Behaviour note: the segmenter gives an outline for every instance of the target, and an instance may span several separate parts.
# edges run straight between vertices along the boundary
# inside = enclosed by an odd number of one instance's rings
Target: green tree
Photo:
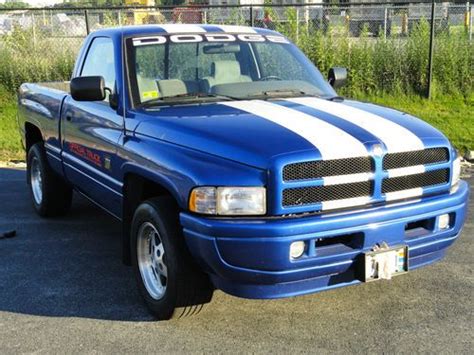
[[[3,4],[0,4],[0,8],[24,8],[29,7],[29,4],[21,1],[10,1],[12,2],[7,2]]]

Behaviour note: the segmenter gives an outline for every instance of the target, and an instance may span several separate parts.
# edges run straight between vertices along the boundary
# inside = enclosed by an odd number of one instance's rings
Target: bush
[[[321,28],[313,23],[306,24],[298,18],[295,8],[289,8],[284,15],[284,21],[279,21],[277,14],[270,11],[277,30],[286,35],[296,43],[324,74],[333,66],[343,66],[349,69],[348,85],[341,90],[341,94],[354,97],[365,95],[387,94],[400,95],[422,94],[426,91],[429,43],[429,23],[423,20],[413,29],[408,37],[371,38],[365,28],[359,38],[350,37],[347,24],[336,27]],[[17,28],[10,34],[0,38],[0,84],[13,93],[22,82],[32,82],[62,80],[69,80],[76,56],[82,42],[81,38],[49,38],[45,32],[32,28],[26,30]],[[473,92],[474,78],[474,43],[470,42],[466,33],[455,28],[436,34],[433,79],[434,95],[460,95],[467,97]]]
[[[49,38],[43,33],[36,31],[32,28],[25,30],[16,27],[11,33],[2,37],[0,44],[0,85],[12,92],[16,91],[22,82],[32,82],[69,80],[74,64],[79,41],[75,40],[64,40],[60,38]]]
[[[430,27],[428,21],[424,20],[414,27],[409,36],[405,37],[372,38],[368,36],[367,28],[362,30],[360,37],[354,38],[349,35],[347,26],[322,29],[301,24],[297,26],[295,9],[290,9],[284,14],[287,21],[280,23],[277,18],[276,29],[292,39],[324,74],[333,66],[343,66],[349,69],[348,85],[341,91],[344,95],[353,96],[383,94],[425,94],[427,87],[427,77],[429,50]],[[473,91],[474,81],[474,43],[470,42],[466,33],[455,28],[451,31],[446,31],[436,34],[435,41],[433,75],[433,87],[437,95],[462,95],[466,97]]]

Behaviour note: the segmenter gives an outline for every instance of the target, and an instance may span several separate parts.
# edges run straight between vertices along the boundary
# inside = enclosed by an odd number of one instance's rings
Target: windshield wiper
[[[259,98],[263,99],[267,99],[285,97],[297,97],[304,96],[321,97],[315,94],[311,94],[301,90],[291,89],[277,89],[275,90],[268,90],[249,95],[244,98],[248,99],[250,98],[252,99]]]
[[[326,99],[330,101],[341,101],[341,102],[345,100],[344,97],[340,96],[336,96],[338,95],[332,97],[326,98]]]
[[[230,96],[225,95],[221,95],[206,93],[187,93],[185,94],[181,94],[157,98],[141,103],[140,107],[146,108],[156,106],[163,105],[178,104],[196,101],[197,100],[215,99],[222,100],[238,100],[238,98]]]
[[[344,101],[344,98],[338,95],[329,97],[310,93],[301,90],[287,89],[278,89],[276,90],[263,91],[254,95],[247,96],[250,98],[268,98],[291,97],[298,97],[302,96],[315,97],[325,99],[331,101]]]

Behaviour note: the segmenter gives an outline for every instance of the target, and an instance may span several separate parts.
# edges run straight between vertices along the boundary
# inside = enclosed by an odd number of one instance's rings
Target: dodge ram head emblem
[[[381,144],[374,144],[372,148],[373,155],[378,157],[382,156],[383,152],[383,149]]]

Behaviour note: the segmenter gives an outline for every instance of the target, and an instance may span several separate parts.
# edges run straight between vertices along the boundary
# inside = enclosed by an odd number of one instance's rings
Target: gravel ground
[[[239,299],[217,291],[211,304],[197,317],[167,322],[153,322],[137,293],[131,269],[121,264],[120,241],[120,226],[116,221],[82,199],[76,199],[68,217],[46,221],[39,218],[33,212],[26,189],[24,170],[0,167],[0,232],[14,227],[19,234],[16,238],[0,240],[0,353],[36,352],[45,353],[98,352],[102,353],[177,352],[287,353],[291,352],[384,352],[471,353],[474,346],[474,225],[472,217],[473,203],[471,198],[471,212],[463,234],[441,262],[391,280],[344,288],[296,298],[267,301],[259,301]],[[471,191],[474,182],[471,177]]]

